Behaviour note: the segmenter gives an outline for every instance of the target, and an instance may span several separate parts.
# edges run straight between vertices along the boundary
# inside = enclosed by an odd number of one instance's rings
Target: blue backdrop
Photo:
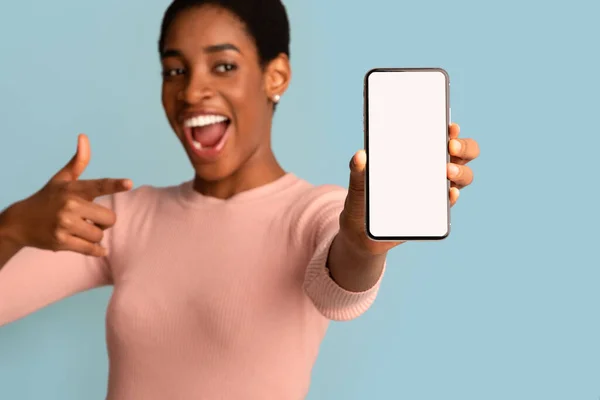
[[[547,2],[394,1],[390,0],[348,1],[287,0],[292,26],[293,81],[276,114],[274,145],[285,168],[315,183],[347,184],[349,157],[362,146],[362,77],[369,68],[385,66],[442,66],[451,74],[453,116],[465,135],[477,138],[483,153],[473,165],[476,175],[473,186],[465,190],[453,211],[453,232],[447,241],[404,245],[393,252],[379,298],[369,313],[354,322],[333,324],[316,365],[310,399],[511,400],[597,399],[600,395],[600,356],[599,281],[597,160],[600,135],[598,128],[600,76],[598,69],[599,9],[591,1]],[[190,178],[192,172],[185,154],[166,123],[160,103],[160,72],[156,46],[161,16],[168,0],[44,1],[22,0],[2,4],[0,15],[0,161],[0,208],[34,192],[74,153],[77,132],[89,133],[94,156],[85,177],[126,176],[141,184],[168,185]],[[106,394],[107,362],[104,338],[104,314],[110,292],[109,288],[80,294],[0,329],[0,399],[102,400]]]

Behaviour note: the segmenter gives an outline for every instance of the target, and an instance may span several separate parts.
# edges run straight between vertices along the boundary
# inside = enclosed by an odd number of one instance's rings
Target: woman
[[[162,101],[168,120],[196,171],[194,180],[166,188],[144,186],[131,191],[132,183],[127,179],[78,180],[91,158],[88,138],[80,135],[76,156],[38,192],[6,209],[0,217],[0,324],[6,324],[67,296],[104,285],[115,286],[107,312],[107,339],[110,367],[107,398],[112,399],[301,399],[307,394],[312,366],[330,320],[351,320],[366,311],[375,299],[383,273],[387,251],[400,243],[378,243],[369,241],[364,231],[363,172],[366,160],[362,150],[352,157],[349,191],[332,185],[316,187],[281,169],[270,146],[271,121],[275,107],[290,82],[289,29],[285,9],[279,0],[175,0],[165,14],[159,44],[163,72]],[[457,202],[458,189],[471,183],[473,173],[465,164],[479,155],[476,141],[458,138],[458,126],[450,126],[452,163],[448,167],[451,203]]]

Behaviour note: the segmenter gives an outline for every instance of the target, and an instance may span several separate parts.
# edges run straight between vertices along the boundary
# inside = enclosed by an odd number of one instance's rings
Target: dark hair
[[[284,6],[280,0],[174,0],[165,12],[162,23],[159,42],[159,54],[163,51],[165,37],[175,18],[182,12],[191,8],[207,5],[211,5],[228,10],[238,17],[245,26],[249,34],[254,40],[257,49],[260,62],[263,67],[283,52],[289,57],[290,31],[288,17]]]

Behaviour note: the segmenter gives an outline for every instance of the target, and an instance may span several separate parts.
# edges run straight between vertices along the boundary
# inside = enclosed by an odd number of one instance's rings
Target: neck
[[[239,193],[265,185],[274,181],[282,177],[286,173],[276,159],[270,147],[265,152],[259,149],[241,166],[232,174],[225,178],[217,181],[208,181],[197,175],[194,181],[194,190],[204,195],[221,199],[227,199]]]

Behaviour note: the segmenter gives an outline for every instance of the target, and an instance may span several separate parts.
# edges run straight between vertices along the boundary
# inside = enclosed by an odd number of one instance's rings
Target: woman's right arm
[[[86,136],[80,135],[77,153],[66,166],[62,169],[39,191],[30,197],[11,206],[0,214],[0,326],[20,318],[56,301],[79,292],[110,283],[110,276],[106,255],[107,238],[106,231],[116,223],[116,216],[111,207],[108,195],[129,190],[133,184],[128,180],[121,179],[77,180],[87,166],[90,156],[89,143]],[[99,197],[104,197],[103,201],[94,201]]]
[[[110,284],[112,280],[107,261],[104,257],[88,256],[71,251],[54,251],[22,246],[14,241],[9,224],[3,223],[2,220],[6,221],[6,214],[0,216],[0,327],[11,322],[15,321],[49,305],[74,294]],[[101,244],[106,247],[110,239],[106,234]]]

